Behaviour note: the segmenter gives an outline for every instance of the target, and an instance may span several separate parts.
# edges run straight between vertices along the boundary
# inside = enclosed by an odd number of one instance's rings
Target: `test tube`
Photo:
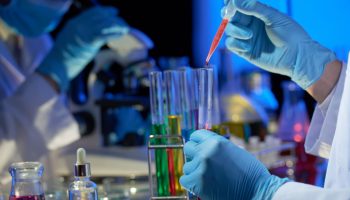
[[[198,129],[204,129],[211,130],[212,126],[212,119],[213,97],[213,69],[211,68],[200,68],[198,69],[197,70],[199,83],[198,84],[198,96],[199,94],[198,101]]]
[[[198,115],[196,123],[197,125],[196,129],[202,129],[211,130],[212,126],[212,115],[213,101],[213,97],[214,75],[213,70],[210,66],[205,68],[199,68],[195,70],[194,78],[194,82],[195,82],[193,86],[194,91],[193,95],[195,100],[197,100],[197,104],[193,105],[198,108]],[[200,200],[199,196],[195,199]]]
[[[166,135],[166,127],[164,121],[164,104],[162,72],[152,72],[149,74],[150,86],[150,99],[152,124],[151,131],[151,135]],[[157,187],[158,196],[169,196],[170,192],[169,187],[169,178],[168,173],[169,175],[168,164],[168,158],[166,150],[162,149],[156,149],[155,152],[156,169]],[[160,138],[157,143],[161,144],[162,142]]]
[[[180,90],[180,70],[168,70],[164,72],[165,79],[166,93],[166,104],[168,120],[168,135],[182,135],[182,130],[181,126],[182,118],[182,111]],[[169,167],[170,181],[170,190],[172,195],[181,194],[185,192],[181,187],[179,180],[183,172],[182,168],[184,162],[181,150],[169,150],[167,151],[168,155],[168,163],[170,167],[174,166],[173,172]]]
[[[192,88],[193,84],[192,84],[194,81],[192,76],[194,74],[192,69],[188,67],[184,67],[179,70],[180,76],[179,74],[180,84],[180,92],[182,119],[182,135],[186,142],[189,141],[189,138],[192,132],[194,132],[195,128],[195,120],[194,120],[196,115],[194,111],[195,111],[195,99],[193,93],[194,90]]]

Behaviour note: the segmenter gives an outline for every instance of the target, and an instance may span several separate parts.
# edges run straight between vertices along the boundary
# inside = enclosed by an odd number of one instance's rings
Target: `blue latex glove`
[[[303,88],[306,89],[319,79],[323,73],[325,66],[332,61],[336,60],[336,56],[333,52],[314,41],[310,37],[303,29],[303,28],[290,18],[274,9],[263,4],[255,0],[232,0],[229,2],[234,4],[238,10],[236,15],[226,29],[226,33],[229,37],[226,40],[226,46],[232,51],[236,53],[252,63],[268,71],[288,76]]]
[[[61,90],[63,91],[67,89],[69,85],[69,81],[78,75],[88,63],[92,60],[99,50],[108,40],[119,37],[127,33],[129,29],[124,21],[117,17],[117,10],[112,7],[106,7],[98,6],[89,9],[67,23],[63,30],[58,34],[57,39],[53,48],[41,64],[37,70],[39,73],[47,75],[57,82]]]
[[[271,199],[276,190],[289,179],[282,179],[270,174],[263,164],[252,155],[246,151],[236,146],[225,138],[207,130],[200,130],[194,132],[191,136],[190,141],[186,143],[184,149],[186,157],[190,161],[186,163],[183,168],[184,174],[180,179],[180,183],[188,190],[198,196],[203,200],[228,200],[237,199],[241,200],[262,199],[267,200]]]
[[[6,23],[10,27],[19,34],[30,37],[39,36],[42,34],[52,31],[56,27],[59,22],[61,18],[68,9],[72,1],[72,0],[53,1],[51,0],[10,0],[9,4],[5,5],[0,5],[0,16]]]

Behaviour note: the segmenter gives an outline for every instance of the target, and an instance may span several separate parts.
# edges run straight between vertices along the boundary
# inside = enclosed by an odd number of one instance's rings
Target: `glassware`
[[[196,114],[196,110],[198,102],[198,101],[195,97],[194,92],[194,88],[193,84],[195,84],[196,77],[194,71],[189,67],[184,67],[179,69],[179,96],[181,100],[182,124],[181,122],[182,130],[182,135],[184,138],[186,143],[188,140],[189,142],[190,136],[195,130],[196,129],[195,124],[195,120],[198,116],[198,111]]]
[[[180,70],[166,70],[164,73],[165,79],[166,97],[167,127],[167,131],[168,135],[182,136],[183,108],[181,99],[180,81]],[[179,180],[183,172],[183,156],[181,156],[181,152],[177,149],[167,149],[168,161],[170,185],[170,192],[173,197],[178,194],[183,193],[183,189],[180,184]]]
[[[199,79],[198,86],[199,87],[198,92],[199,97],[198,100],[198,128],[200,129],[204,129],[211,130],[212,126],[212,120],[213,98],[213,84],[214,78],[213,69],[211,68],[201,68],[196,70],[198,70],[198,75]]]
[[[69,200],[96,200],[98,199],[97,190],[97,185],[93,182],[90,180],[91,174],[90,165],[91,164],[86,162],[86,154],[84,149],[80,147],[77,151],[77,161],[75,165],[75,173],[74,182],[72,182],[69,186],[68,192],[69,194]]]
[[[281,113],[279,119],[278,135],[283,142],[290,142],[295,143],[296,147],[295,148],[296,157],[295,176],[296,181],[311,184],[315,184],[316,177],[317,173],[316,168],[316,162],[317,158],[314,156],[306,154],[304,147],[305,138],[308,131],[310,120],[307,112],[306,105],[303,99],[304,91],[297,85],[291,81],[286,81],[282,83],[284,99]],[[282,155],[288,154],[288,152],[282,152]]]
[[[166,135],[166,127],[164,119],[165,119],[165,112],[163,83],[162,72],[155,71],[149,74],[150,84],[150,101],[152,124],[151,131],[151,135]],[[155,152],[156,177],[157,183],[157,192],[158,196],[169,196],[170,192],[169,188],[169,179],[168,158],[167,153],[165,149],[156,149]],[[154,142],[159,143],[165,142],[159,139]]]
[[[10,200],[45,200],[44,191],[42,187],[41,180],[43,174],[44,168],[42,164],[38,162],[17,162],[19,163],[14,163],[10,166],[9,171],[12,177],[12,182],[10,196]]]
[[[291,81],[283,81],[282,84],[284,98],[281,113],[279,119],[278,134],[282,141],[289,142],[302,142],[305,137],[309,127],[309,119],[305,103],[303,99],[304,91],[297,85]]]

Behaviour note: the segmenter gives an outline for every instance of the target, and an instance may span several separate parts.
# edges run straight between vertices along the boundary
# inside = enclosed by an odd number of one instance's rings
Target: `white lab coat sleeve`
[[[0,126],[0,137],[6,140],[15,140],[18,153],[22,154],[22,159],[35,159],[42,155],[47,153],[47,150],[54,150],[69,144],[75,141],[79,138],[79,133],[78,126],[69,111],[66,107],[62,96],[58,95],[45,79],[38,74],[34,73],[28,77],[26,81],[20,86],[13,96],[12,96],[0,102],[0,117],[1,121]]]
[[[332,91],[325,100],[325,101],[320,104],[316,105],[316,107],[312,119],[305,143],[305,148],[306,152],[311,154],[325,158],[329,158],[330,153],[333,140],[335,132],[338,113],[339,108],[342,94],[344,86],[346,71],[346,65],[344,62],[342,69],[340,77],[336,85]]]
[[[327,189],[315,186],[294,182],[288,182],[280,187],[276,192],[273,197],[272,200],[311,200],[309,199],[326,200],[332,199],[339,200],[349,200],[350,198],[350,188],[346,189]]]

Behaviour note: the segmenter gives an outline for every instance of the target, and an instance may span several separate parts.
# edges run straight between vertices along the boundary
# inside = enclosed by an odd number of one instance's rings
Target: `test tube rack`
[[[151,135],[149,136],[148,145],[148,161],[149,177],[150,199],[151,200],[167,200],[171,199],[176,200],[189,200],[189,194],[187,191],[185,195],[177,196],[158,196],[154,191],[156,187],[154,176],[155,174],[153,168],[154,170],[152,159],[152,151],[157,150],[155,149],[170,150],[177,149],[182,150],[182,154],[184,162],[185,162],[185,156],[183,152],[183,148],[185,142],[182,136],[170,135]],[[154,139],[171,141],[178,141],[176,142],[172,142],[176,144],[152,144],[151,140],[156,140]]]

